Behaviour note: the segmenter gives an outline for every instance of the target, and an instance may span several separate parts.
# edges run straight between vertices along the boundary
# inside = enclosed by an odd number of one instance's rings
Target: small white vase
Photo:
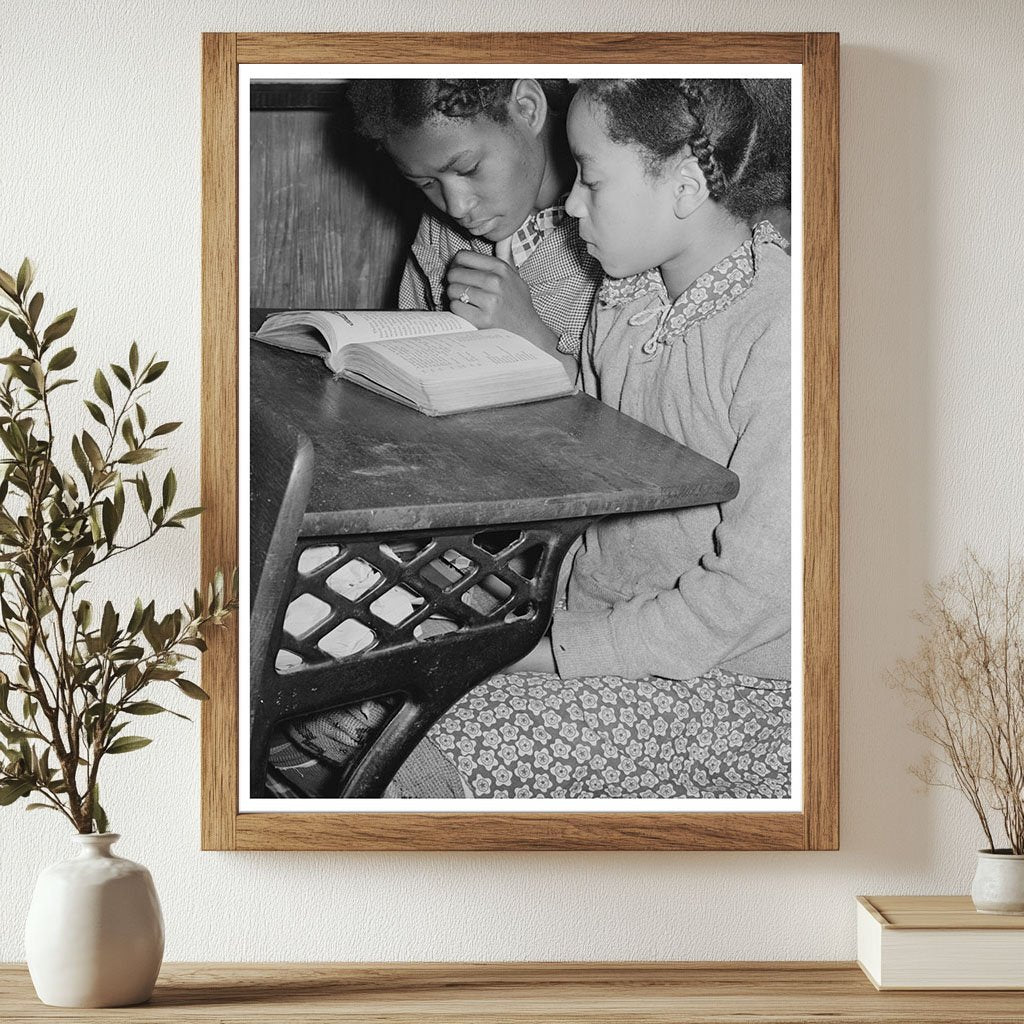
[[[972,898],[976,909],[982,913],[1024,915],[1024,855],[1013,854],[1008,850],[993,851],[978,851],[978,864],[971,891]]]
[[[73,836],[82,848],[78,856],[43,869],[38,879],[26,923],[26,960],[39,999],[47,1005],[82,1008],[128,1006],[143,1002],[151,996],[162,962],[164,939],[162,914],[151,876],[145,867],[114,855],[110,848],[120,837],[114,833]]]

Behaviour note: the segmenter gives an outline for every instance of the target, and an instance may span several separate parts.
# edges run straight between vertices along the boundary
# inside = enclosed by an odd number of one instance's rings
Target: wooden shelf
[[[144,1006],[115,1010],[63,1010],[39,1004],[24,965],[0,965],[0,1019],[9,1024],[45,1021],[118,1022],[140,1024],[155,1022],[234,1022],[288,1024],[326,1024],[330,1022],[488,1024],[601,1022],[605,1024],[758,1024],[822,1024],[973,1024],[1019,1024],[1024,1018],[1024,992],[877,992],[854,963],[595,963],[437,964],[166,964],[152,1001]]]

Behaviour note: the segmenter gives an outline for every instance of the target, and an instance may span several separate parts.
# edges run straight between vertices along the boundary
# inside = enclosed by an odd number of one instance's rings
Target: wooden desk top
[[[591,1024],[710,1024],[771,1022],[775,1024],[976,1024],[1019,1024],[1024,1018],[1024,992],[877,992],[853,963],[607,964],[428,964],[171,964],[165,965],[151,1004],[115,1010],[63,1010],[38,1003],[24,965],[0,965],[0,1018],[7,1024],[44,1021],[125,1022],[132,1024],[223,1022],[291,1024],[372,1021],[376,1024]]]
[[[309,437],[315,449],[314,481],[302,529],[303,536],[527,522],[712,504],[732,498],[740,487],[734,474],[650,428],[583,395],[432,419],[342,380],[334,380],[318,359],[250,342],[251,400],[269,405]]]

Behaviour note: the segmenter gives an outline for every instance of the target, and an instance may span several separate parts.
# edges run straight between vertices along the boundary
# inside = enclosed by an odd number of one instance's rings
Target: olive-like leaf
[[[140,502],[147,515],[151,507],[152,499],[147,474],[143,473],[135,480]]]
[[[43,334],[43,341],[48,344],[64,336],[70,331],[75,319],[77,312],[77,308],[73,308],[58,316],[46,329]]]
[[[137,464],[149,461],[158,455],[158,449],[143,448],[139,448],[128,452],[121,456],[117,461],[124,464]]]
[[[149,738],[138,736],[120,736],[104,750],[108,754],[119,754],[137,750],[149,745],[153,741]]]
[[[203,510],[202,506],[186,508],[175,513],[168,522],[168,526],[172,523],[179,523],[183,520],[197,516],[201,514]]]
[[[28,308],[30,324],[34,330],[37,323],[43,305],[44,297],[42,292],[38,292],[32,297]]]
[[[93,386],[96,393],[102,401],[112,409],[114,405],[112,395],[109,384],[105,376],[101,370],[97,369],[94,376]]]
[[[8,322],[12,330],[19,339],[26,344],[30,344],[32,340],[31,332],[26,322],[16,315],[11,315]]]
[[[105,499],[102,504],[102,523],[104,536],[107,542],[108,546],[112,547],[114,542],[117,528],[117,518],[113,502],[109,499]]]
[[[92,476],[92,470],[88,459],[85,453],[82,445],[77,436],[73,436],[71,444],[72,455],[79,470],[87,481],[91,482]],[[4,437],[1,432],[0,437]]]
[[[118,524],[123,517],[125,502],[123,483],[122,479],[118,476],[115,481],[114,486],[114,505]]]
[[[75,616],[79,623],[82,630],[88,630],[92,621],[93,610],[90,602],[83,600],[79,604],[75,612]]]
[[[169,507],[172,503],[176,493],[177,483],[173,468],[170,468],[165,477],[162,488],[162,503],[165,507]]]
[[[182,669],[171,667],[152,667],[147,670],[147,674],[149,678],[155,680],[174,681],[179,679]]]
[[[145,609],[141,599],[137,598],[133,610],[132,614],[126,627],[127,634],[134,637],[139,631],[143,622]]]
[[[153,364],[146,373],[143,379],[143,383],[151,383],[160,377],[166,369],[168,361],[158,361]]]
[[[177,429],[182,425],[181,421],[176,421],[172,422],[168,422],[160,425],[155,428],[151,435],[154,438],[166,435]]]
[[[130,348],[129,357],[129,365],[131,372],[134,376],[138,371],[139,359],[139,352],[137,343],[133,341]]]
[[[35,272],[33,264],[29,258],[25,257],[19,269],[16,284],[19,297],[24,296],[31,285],[33,281]]]
[[[17,800],[32,791],[34,784],[32,780],[17,780],[12,782],[0,783],[0,806],[6,806],[12,804]]]
[[[176,681],[177,687],[187,696],[193,699],[201,701],[209,700],[209,695],[206,691],[196,684],[188,680],[180,679]]]
[[[130,450],[136,449],[138,445],[131,420],[125,417],[122,427],[122,435]]]
[[[62,370],[73,364],[77,357],[77,351],[72,347],[67,347],[57,352],[50,361],[48,367],[48,372],[53,371]]]
[[[112,652],[110,656],[112,661],[120,662],[123,661],[137,661],[144,656],[144,652],[143,648],[136,645],[128,645],[119,648]]]
[[[89,400],[82,400],[91,416],[99,423],[106,428],[107,425],[105,415],[101,408],[95,403]]]
[[[97,471],[101,470],[105,464],[103,456],[98,445],[88,432],[83,432],[82,437],[82,446],[94,470]]]
[[[101,834],[109,832],[108,818],[106,814],[99,802],[98,793],[98,787],[94,787],[94,795],[92,807],[92,819],[95,825],[97,833]]]
[[[139,701],[125,705],[123,709],[125,713],[135,715],[147,716],[162,713],[169,710],[151,701]]]
[[[17,286],[15,280],[8,274],[0,269],[0,288],[12,299],[18,301]]]
[[[104,647],[109,647],[113,639],[117,629],[117,616],[114,608],[110,601],[106,601],[104,606],[101,623],[100,634],[101,641]]]

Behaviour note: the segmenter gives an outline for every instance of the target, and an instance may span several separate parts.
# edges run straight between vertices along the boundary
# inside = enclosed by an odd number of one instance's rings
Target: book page
[[[451,312],[411,311],[356,311],[296,310],[272,314],[253,336],[257,340],[286,349],[323,356],[331,371],[339,372],[343,364],[340,354],[347,346],[440,333],[475,332],[472,324]]]
[[[448,312],[414,311],[333,311],[329,313],[335,335],[343,344],[351,341],[366,342],[415,337],[423,335],[450,334],[475,330],[472,324],[455,314]]]
[[[386,351],[388,361],[414,378],[422,380],[440,379],[451,380],[472,379],[513,369],[548,368],[552,363],[560,369],[558,361],[526,340],[508,331],[493,329],[477,332],[473,335],[451,334],[391,341],[378,347],[382,354]]]

